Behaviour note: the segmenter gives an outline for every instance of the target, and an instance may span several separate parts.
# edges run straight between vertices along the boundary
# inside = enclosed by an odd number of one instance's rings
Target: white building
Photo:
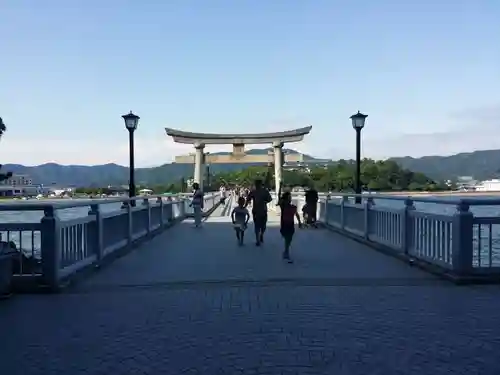
[[[62,196],[68,195],[72,193],[74,189],[72,188],[62,188],[50,187],[52,188],[48,189],[49,196],[61,197]]]
[[[489,180],[483,181],[476,186],[476,191],[500,191],[500,179],[493,179]]]
[[[142,196],[149,196],[153,194],[153,190],[145,188],[146,189],[143,189],[139,190],[139,195]]]

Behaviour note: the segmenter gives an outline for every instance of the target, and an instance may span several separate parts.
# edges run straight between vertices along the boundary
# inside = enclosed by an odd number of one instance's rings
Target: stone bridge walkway
[[[206,221],[203,229],[194,229],[189,221],[175,227],[62,294],[21,296],[0,303],[0,372],[11,375],[52,374],[271,374],[384,374],[465,374],[498,375],[500,371],[497,355],[500,351],[500,290],[498,286],[457,287],[331,232],[311,229],[297,231],[293,249],[295,264],[284,263],[280,258],[282,245],[275,217],[271,217],[266,243],[260,248],[255,247],[249,231],[246,246],[238,248],[228,217],[220,209]]]

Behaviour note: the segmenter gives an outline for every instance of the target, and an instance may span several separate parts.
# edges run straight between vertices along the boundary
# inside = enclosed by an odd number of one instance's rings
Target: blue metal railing
[[[99,265],[103,259],[139,240],[161,231],[189,216],[192,212],[187,195],[178,195],[173,197],[155,196],[145,197],[84,200],[72,200],[57,202],[21,202],[0,204],[0,237],[3,253],[11,251],[13,259],[14,284],[28,284],[34,287],[41,285],[56,289],[69,278],[81,270],[92,265]],[[220,202],[219,193],[205,195],[204,210],[209,211]],[[129,203],[135,201],[135,206]]]

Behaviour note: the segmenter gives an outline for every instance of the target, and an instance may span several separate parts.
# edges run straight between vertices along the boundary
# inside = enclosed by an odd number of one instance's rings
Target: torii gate
[[[310,133],[312,126],[308,126],[301,128],[287,131],[271,133],[241,134],[219,134],[187,132],[169,128],[165,128],[167,135],[173,138],[174,142],[186,144],[193,144],[195,148],[195,154],[180,156],[175,158],[176,163],[194,164],[194,181],[202,186],[203,182],[202,173],[204,163],[217,164],[240,163],[273,163],[275,170],[275,186],[279,187],[282,179],[282,170],[284,162],[296,162],[300,161],[298,155],[283,154],[283,144],[302,141],[305,135]],[[233,152],[227,155],[213,155],[204,153],[204,146],[214,144],[233,144]],[[272,144],[274,150],[265,155],[251,155],[245,154],[245,144]]]

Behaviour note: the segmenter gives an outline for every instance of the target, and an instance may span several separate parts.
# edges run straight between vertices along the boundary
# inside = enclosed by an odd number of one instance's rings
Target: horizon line
[[[29,168],[33,168],[51,164],[63,167],[95,167],[113,165],[125,168],[129,168],[129,166],[124,165],[114,162],[99,164],[62,164],[55,161],[48,161],[43,163],[31,165],[8,162],[0,165],[4,167],[10,165],[15,165]],[[438,155],[437,154],[420,156],[416,157],[407,155],[403,156],[393,156],[382,158],[365,157],[361,159],[383,160],[383,161],[396,158],[399,159],[407,158],[416,159],[421,159],[431,157],[442,157],[442,158],[466,154],[470,154],[478,152],[500,151],[500,149],[480,149],[482,150],[466,151],[452,154]],[[326,160],[330,161],[349,160],[354,160],[354,158],[321,158],[312,156],[308,154],[302,153],[292,149],[289,149],[301,154],[309,156],[314,159],[322,161]],[[144,166],[138,166],[134,169],[146,169],[157,168],[165,165],[176,164],[174,161],[156,165]],[[230,153],[230,151],[221,151],[217,153]],[[264,150],[262,149],[251,149],[247,151],[258,150]],[[223,163],[227,165],[232,163]]]

